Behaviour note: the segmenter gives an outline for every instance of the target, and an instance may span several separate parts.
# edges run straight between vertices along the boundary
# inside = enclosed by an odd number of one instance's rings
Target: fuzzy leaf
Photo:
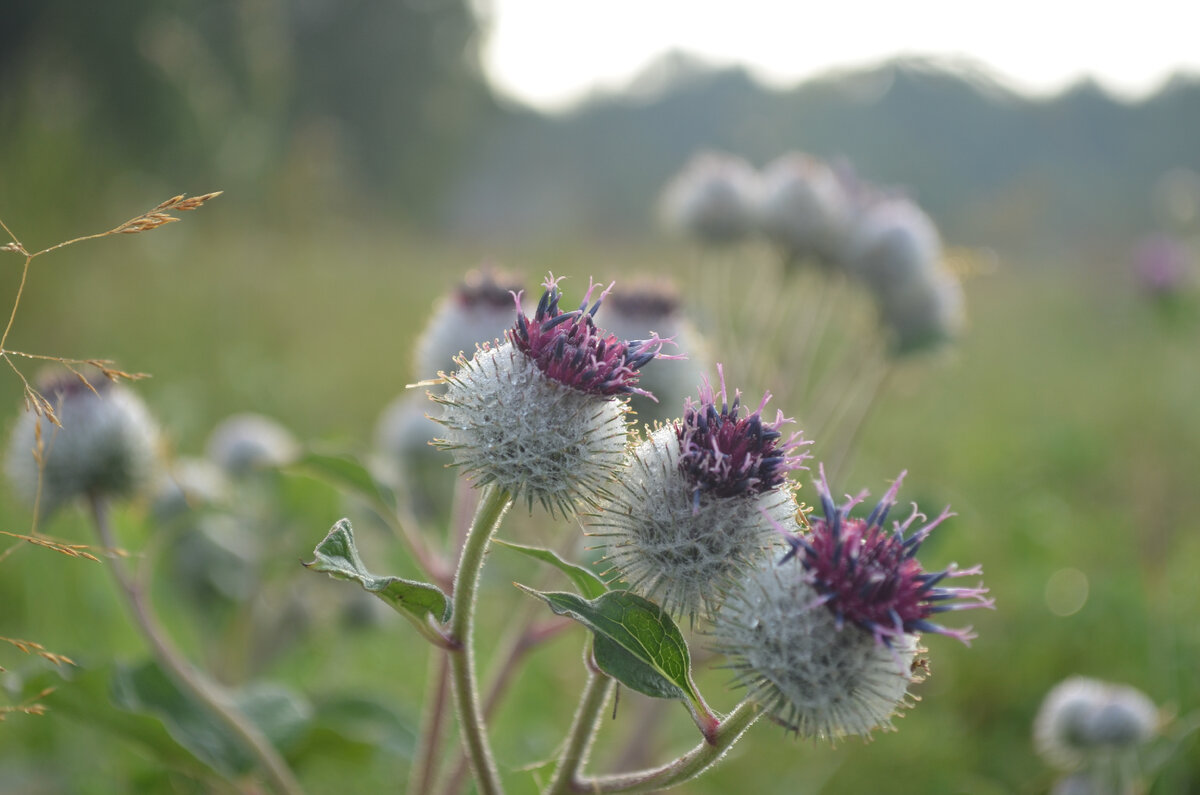
[[[600,578],[593,572],[583,567],[564,560],[556,553],[548,549],[517,544],[498,539],[493,542],[532,558],[548,563],[557,568],[569,577],[581,593],[587,599],[595,599],[607,592],[608,588]]]
[[[632,689],[654,697],[687,700],[698,710],[703,704],[691,679],[689,650],[681,632],[667,613],[654,603],[629,591],[610,591],[590,601],[571,593],[537,591],[523,586],[518,587],[544,600],[556,614],[572,617],[595,632],[595,655],[597,663],[605,673]]]
[[[322,542],[314,550],[315,560],[303,565],[312,570],[327,573],[336,578],[356,581],[367,591],[375,595],[413,622],[423,631],[428,630],[427,615],[444,624],[450,618],[450,602],[444,593],[434,585],[391,576],[373,576],[365,567],[357,551],[351,524],[348,519],[341,519],[333,527]]]

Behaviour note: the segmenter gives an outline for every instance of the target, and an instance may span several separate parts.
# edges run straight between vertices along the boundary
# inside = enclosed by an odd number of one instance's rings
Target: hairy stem
[[[251,721],[229,701],[225,693],[198,670],[192,666],[170,640],[151,609],[141,586],[126,567],[122,557],[111,557],[109,567],[137,626],[152,649],[158,661],[184,691],[206,707],[238,738],[257,760],[276,791],[288,795],[299,795],[304,791],[285,761],[271,743]],[[118,549],[110,524],[105,499],[92,494],[89,499],[92,516],[101,545],[110,550]]]
[[[480,795],[496,795],[503,791],[489,742],[480,705],[474,655],[473,630],[477,588],[485,554],[491,539],[512,502],[512,495],[505,490],[490,486],[484,489],[462,550],[454,580],[450,636],[456,647],[449,651],[455,705],[464,749],[470,761]]]
[[[571,782],[570,791],[581,793],[639,793],[656,791],[685,783],[697,777],[718,761],[762,714],[761,708],[747,700],[740,703],[731,713],[721,720],[713,736],[673,761],[659,767],[635,772],[590,778],[577,778]]]
[[[589,675],[563,749],[559,757],[550,783],[544,791],[544,795],[564,795],[571,792],[572,786],[585,764],[599,724],[602,710],[612,690],[613,680],[596,669],[589,660]]]

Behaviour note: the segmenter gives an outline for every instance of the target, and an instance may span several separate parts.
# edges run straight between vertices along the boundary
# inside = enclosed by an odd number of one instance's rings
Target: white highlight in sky
[[[565,108],[597,88],[618,89],[666,51],[683,50],[719,65],[742,64],[772,84],[787,85],[833,69],[867,66],[898,55],[965,57],[981,63],[1014,88],[1042,95],[1089,76],[1122,96],[1152,92],[1172,71],[1200,72],[1200,3],[1195,0],[1144,0],[1116,3],[1045,0],[1008,0],[1004,3],[928,0],[847,2],[791,0],[478,0],[489,8],[490,30],[483,51],[484,67],[494,86],[505,95],[543,109]]]

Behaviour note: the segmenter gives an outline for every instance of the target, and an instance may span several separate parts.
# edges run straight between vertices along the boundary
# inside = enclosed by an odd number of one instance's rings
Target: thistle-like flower
[[[866,519],[850,517],[850,510],[867,496],[864,491],[839,508],[834,504],[822,467],[817,489],[825,517],[812,521],[811,532],[782,536],[791,548],[783,560],[798,558],[821,601],[834,614],[839,624],[849,621],[872,635],[877,643],[893,648],[906,634],[931,633],[945,635],[967,643],[975,636],[970,628],[950,629],[930,620],[935,614],[994,605],[983,587],[947,587],[942,584],[948,579],[982,574],[981,566],[962,569],[953,564],[940,572],[926,573],[915,556],[921,545],[935,527],[952,515],[947,507],[936,519],[907,534],[914,523],[927,518],[915,509],[905,522],[894,522],[890,532],[884,526],[906,472],[902,472]]]
[[[983,588],[948,588],[938,585],[946,578],[980,573],[978,568],[925,573],[914,557],[923,539],[949,512],[905,537],[918,512],[888,533],[883,527],[901,482],[899,478],[866,520],[848,516],[863,494],[836,508],[822,472],[818,487],[825,517],[812,522],[810,530],[778,526],[789,548],[778,564],[764,562],[730,594],[715,623],[716,648],[728,655],[739,680],[776,720],[799,735],[834,738],[846,734],[868,735],[874,728],[891,729],[891,715],[910,704],[906,689],[924,667],[919,655],[919,634],[926,632],[949,635],[965,642],[973,637],[969,629],[951,630],[929,621],[933,613],[992,605]]]
[[[897,636],[888,649],[875,642],[871,635],[854,626],[844,626],[837,616],[822,605],[822,596],[797,564],[778,566],[769,556],[750,572],[728,596],[714,622],[714,649],[726,655],[740,685],[747,687],[749,697],[761,705],[775,721],[799,736],[832,740],[847,735],[869,736],[875,729],[891,730],[891,718],[900,709],[912,706],[907,686],[921,679],[922,663],[916,635]]]
[[[150,486],[158,458],[158,429],[140,398],[125,386],[100,379],[87,384],[74,374],[64,374],[48,380],[41,390],[53,406],[62,427],[54,426],[47,418],[28,412],[22,414],[13,431],[8,450],[6,471],[11,482],[21,497],[47,515],[78,496],[129,497]]]
[[[1117,754],[1136,749],[1156,736],[1160,722],[1159,712],[1151,699],[1136,688],[1080,676],[1073,676],[1059,683],[1047,693],[1034,721],[1034,745],[1040,755],[1058,769],[1069,771],[1093,761],[1107,761]]]
[[[571,512],[577,504],[594,505],[623,462],[627,441],[627,403],[617,398],[633,394],[650,394],[638,386],[639,369],[659,355],[665,341],[655,336],[647,340],[623,341],[597,327],[593,319],[608,290],[591,303],[597,285],[592,283],[578,311],[561,311],[558,279],[550,277],[532,320],[520,309],[520,294],[514,294],[518,316],[503,345],[481,344],[472,359],[458,358],[458,371],[445,377],[446,393],[430,396],[443,406],[444,437],[434,443],[452,453],[456,463],[479,485],[494,484],[531,504],[536,500],[552,511]]]
[[[769,397],[767,393],[755,411],[743,413],[738,392],[730,404],[723,379],[719,397],[706,380],[700,389],[700,403],[686,402],[683,420],[659,428],[631,452],[629,473],[612,487],[612,496],[592,523],[590,532],[605,539],[606,557],[632,589],[659,600],[667,611],[693,619],[714,614],[724,590],[759,557],[772,536],[774,524],[793,523],[797,508],[785,475],[801,466],[806,456],[797,451],[805,442],[799,432],[785,438],[780,429],[788,421],[780,412],[773,421],[765,421],[762,415]]]

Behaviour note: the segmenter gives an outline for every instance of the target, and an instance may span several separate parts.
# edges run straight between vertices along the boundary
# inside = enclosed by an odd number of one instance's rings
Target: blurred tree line
[[[137,200],[121,211],[136,209],[148,189],[165,194],[225,189],[232,201],[285,215],[347,201],[353,206],[379,205],[419,219],[428,209],[474,127],[494,108],[478,67],[478,21],[466,0],[219,0],[200,2],[193,0],[16,0],[5,7],[5,46],[0,49],[0,189],[7,212],[17,205],[81,209],[136,193]],[[108,195],[91,195],[103,184]]]

